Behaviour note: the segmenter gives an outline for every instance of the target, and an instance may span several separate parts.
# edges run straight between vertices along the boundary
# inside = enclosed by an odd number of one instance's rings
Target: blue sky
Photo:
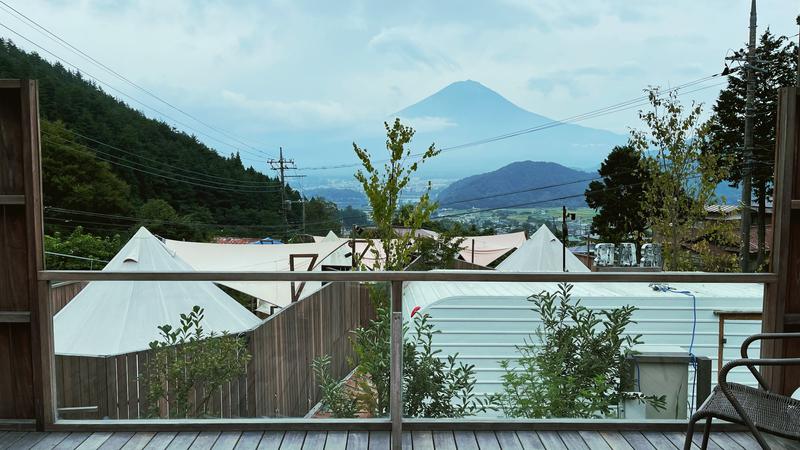
[[[378,1],[337,1],[87,0],[6,0],[8,3],[107,65],[202,119],[251,141],[277,147],[273,137],[279,134],[373,126],[380,132],[380,119],[423,98],[455,80],[477,79],[523,108],[557,119],[637,97],[646,85],[675,85],[720,71],[728,48],[742,46],[747,36],[749,0],[634,1],[616,0]],[[156,107],[164,108],[17,21],[5,11],[0,11],[0,21],[117,87]],[[778,34],[796,35],[795,17],[800,9],[796,0],[760,0],[759,32],[769,26]],[[620,132],[637,125],[635,110],[593,119],[584,125]],[[715,87],[685,97],[710,102],[719,88]]]

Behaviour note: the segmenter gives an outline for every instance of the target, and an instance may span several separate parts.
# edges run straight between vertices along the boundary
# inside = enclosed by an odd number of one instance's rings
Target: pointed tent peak
[[[164,243],[144,227],[140,227],[134,235],[110,261],[103,270],[136,271],[185,271],[194,270],[191,266],[177,256],[174,251],[167,248]]]
[[[570,272],[587,272],[591,271],[568,249],[564,255],[563,243],[543,224],[527,241],[497,266],[497,271],[516,272],[559,272],[563,270],[563,263],[562,258],[566,257],[566,269]]]
[[[323,240],[325,241],[329,241],[338,240],[339,238],[331,229],[326,235]]]

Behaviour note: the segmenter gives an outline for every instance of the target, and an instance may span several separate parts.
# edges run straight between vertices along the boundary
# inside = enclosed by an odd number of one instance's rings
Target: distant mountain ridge
[[[466,177],[453,183],[438,194],[439,207],[456,209],[509,207],[519,205],[525,205],[519,207],[548,207],[565,205],[569,207],[577,207],[586,206],[583,194],[587,187],[590,179],[595,178],[596,174],[575,170],[553,162],[535,161],[521,161],[512,163],[494,171]],[[503,195],[511,192],[515,194]]]

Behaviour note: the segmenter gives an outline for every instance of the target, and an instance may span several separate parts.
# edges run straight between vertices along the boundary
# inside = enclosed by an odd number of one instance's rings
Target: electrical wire
[[[641,96],[629,100],[559,120],[550,120],[543,124],[487,138],[477,140],[457,145],[441,148],[441,153],[490,143],[540,131],[602,116],[636,108],[647,105],[649,101],[648,96]],[[661,91],[661,93],[678,92],[682,89],[697,85],[721,75],[715,74],[707,76]],[[300,168],[301,171],[340,169],[360,166],[360,162],[337,165]],[[728,82],[721,82],[680,93],[677,95],[685,95],[718,86]],[[383,163],[390,160],[378,160],[373,163]],[[425,153],[416,153],[408,156],[420,156]]]
[[[82,75],[86,76],[139,104],[163,116],[184,127],[226,146],[232,147],[238,151],[241,150],[255,156],[255,160],[259,160],[263,157],[247,149],[241,149],[238,147],[193,127],[149,105],[130,95],[86,71],[59,56],[6,25],[0,22],[0,26],[55,58],[77,71]]]
[[[42,34],[48,37],[55,42],[81,56],[114,76],[148,95],[174,110],[215,131],[239,143],[263,154],[266,156],[270,156],[262,150],[255,147],[241,140],[233,134],[212,125],[200,119],[181,108],[176,106],[160,97],[151,91],[143,87],[76,47],[45,27],[13,7],[4,1],[0,0],[0,7],[5,6],[6,12],[10,10],[17,16],[21,18]]]

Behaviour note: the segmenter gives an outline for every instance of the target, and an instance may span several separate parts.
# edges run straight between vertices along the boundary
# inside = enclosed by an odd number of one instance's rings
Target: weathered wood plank
[[[16,442],[23,438],[29,433],[23,432],[11,431],[13,432],[8,432],[1,436],[0,437],[0,448],[8,448]]]
[[[167,447],[167,449],[174,450],[184,450],[189,448],[197,437],[199,433],[195,432],[179,432],[170,443]]]
[[[434,431],[432,434],[434,446],[435,449],[440,450],[457,450],[456,442],[452,431]],[[372,446],[369,447],[372,449]],[[386,448],[388,449],[388,445]]]
[[[284,438],[284,432],[278,431],[268,431],[263,434],[259,444],[258,449],[262,450],[279,449]]]
[[[544,450],[545,447],[536,432],[530,431],[516,431],[517,436],[521,443],[524,450]]]
[[[434,450],[433,438],[430,431],[414,431],[411,433],[412,437],[412,445],[415,450]]]
[[[488,431],[475,431],[475,437],[481,450],[500,450],[500,446],[496,436],[494,432]]]
[[[96,450],[105,442],[111,437],[113,433],[109,432],[97,432],[93,433],[77,447],[77,450]]]
[[[749,449],[753,448],[757,448],[759,445],[755,438],[754,438],[750,432],[729,432],[726,434],[743,447]]]
[[[260,431],[247,431],[242,433],[237,443],[235,448],[238,450],[253,450],[257,448],[259,444],[264,433]]]
[[[56,446],[70,434],[66,432],[57,432],[55,433],[46,433],[45,437],[41,440],[31,447],[31,450],[39,450],[50,449]]]
[[[589,450],[590,448],[577,431],[559,431],[558,434],[568,449],[572,450]]]
[[[590,449],[605,450],[611,450],[611,448],[607,442],[602,435],[597,432],[593,431],[579,431],[578,434],[584,441]]]
[[[556,431],[538,431],[537,434],[545,448],[549,450],[567,450],[567,447],[562,439]]]
[[[193,450],[210,450],[219,437],[220,432],[210,431],[203,431],[205,432],[200,432],[194,440],[189,448]]]
[[[684,448],[685,439],[686,437],[684,433],[678,432],[664,432],[660,434],[669,441],[675,447],[680,449]],[[695,445],[694,442],[691,447],[694,449],[700,449],[699,445]],[[646,435],[649,439],[650,439],[650,435]],[[695,437],[699,434],[695,433]]]
[[[301,450],[305,437],[306,432],[302,431],[287,431],[284,436],[283,440],[280,446],[280,450]]]
[[[236,431],[231,432],[225,432],[221,433],[212,448],[215,450],[231,450],[235,448],[242,434],[243,433]]]
[[[327,436],[325,450],[345,450],[347,443],[347,431],[328,431]]]
[[[131,432],[115,432],[112,436],[107,439],[99,448],[102,450],[118,450],[125,446],[130,439],[132,439],[135,433]]]
[[[370,431],[369,434],[369,450],[390,450],[390,438],[391,440],[390,432],[386,431]]]
[[[69,435],[53,448],[59,450],[74,450],[86,440],[91,434],[87,432],[76,432]]]
[[[322,450],[325,448],[325,444],[327,433],[323,431],[309,431],[306,435],[302,448],[304,450]]]
[[[633,450],[633,448],[629,442],[623,437],[621,433],[613,431],[603,431],[599,433],[602,437],[607,443],[609,447],[613,450]],[[584,441],[586,438],[584,435]]]
[[[144,448],[147,450],[162,450],[166,449],[177,436],[177,432],[157,432],[147,444]]]
[[[744,447],[743,447],[724,432],[720,432],[714,433],[713,428],[710,435],[711,441],[712,441],[721,448],[727,450],[744,450]]]
[[[632,447],[636,450],[653,450],[657,449],[653,445],[641,432],[635,431],[624,431],[620,433]],[[671,443],[667,442],[667,444],[671,446]]]
[[[413,450],[412,433],[408,431],[404,431],[401,435],[401,448],[404,450]]]
[[[29,449],[47,436],[47,433],[43,432],[30,432],[8,447],[11,449]],[[2,438],[0,435],[0,439]]]
[[[353,449],[358,450],[368,450],[369,436],[369,432],[363,431],[348,431],[347,445],[347,449],[349,450]]]
[[[496,431],[495,434],[500,446],[503,450],[509,449],[510,450],[523,450],[522,444],[514,431]]]
[[[123,450],[141,450],[153,439],[156,434],[155,432],[136,432],[127,443],[123,446]]]
[[[70,434],[66,432],[52,432],[47,434],[44,438],[37,443],[31,447],[31,450],[48,450],[52,449],[56,446]]]
[[[702,443],[702,438],[703,436],[701,432],[695,432],[693,435],[693,442],[696,446],[700,447]],[[717,443],[710,439],[709,440],[707,446],[707,450],[723,450]],[[714,434],[712,429],[711,435]],[[679,433],[684,437],[683,433]]]

